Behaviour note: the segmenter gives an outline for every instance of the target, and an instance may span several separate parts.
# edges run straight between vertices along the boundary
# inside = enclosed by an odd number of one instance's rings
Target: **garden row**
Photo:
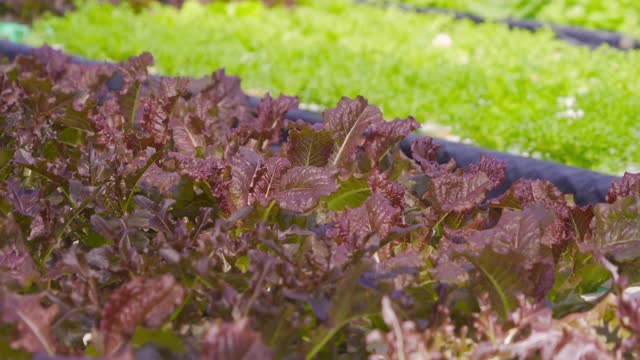
[[[414,115],[420,122],[445,126],[460,139],[493,149],[527,155],[614,174],[637,169],[640,147],[638,143],[640,108],[635,101],[640,85],[628,79],[638,77],[640,57],[636,52],[623,53],[604,48],[591,51],[555,40],[550,32],[535,33],[512,31],[499,24],[476,25],[466,21],[456,21],[446,16],[409,14],[398,10],[355,5],[350,1],[329,0],[301,2],[295,9],[269,8],[254,2],[206,5],[187,3],[181,10],[171,7],[154,6],[138,14],[128,7],[88,2],[63,18],[48,18],[35,23],[31,44],[48,43],[62,46],[67,51],[94,59],[121,60],[145,50],[151,50],[157,58],[156,69],[160,74],[202,76],[212,68],[224,66],[229,72],[246,78],[250,93],[281,92],[299,95],[303,103],[330,107],[338,96],[362,94],[380,106],[387,117]]]
[[[0,21],[15,21],[23,23],[30,23],[42,16],[48,14],[58,16],[64,15],[65,13],[74,9],[76,5],[81,3],[82,0],[57,0],[53,1],[49,0],[7,0],[0,3]],[[107,1],[113,4],[120,4],[125,3],[136,11],[140,11],[146,8],[153,3],[160,3],[173,6],[180,7],[184,4],[185,0],[102,0]],[[283,4],[291,6],[295,3],[295,0],[263,0],[264,3],[271,6]],[[211,2],[215,0],[197,0],[202,3]]]
[[[435,159],[440,163],[447,163],[453,160],[460,167],[466,169],[473,164],[478,162],[482,156],[489,156],[505,163],[508,170],[502,185],[491,191],[487,196],[494,197],[502,195],[516,182],[521,178],[548,180],[565,194],[573,194],[575,203],[581,206],[604,202],[609,188],[616,177],[600,173],[547,161],[541,160],[490,150],[476,146],[448,140],[441,138],[434,138],[434,142],[439,148]],[[20,55],[29,56],[36,49],[23,45],[4,41],[0,41],[0,57],[5,55],[10,61]],[[301,120],[312,125],[322,123],[322,114],[314,111],[298,109],[291,109],[285,113],[285,118],[292,121]],[[414,133],[400,142],[400,148],[407,156],[412,157],[411,144],[420,134]],[[108,81],[108,90],[116,92],[122,90],[123,84],[122,76],[118,75]],[[70,61],[76,64],[97,65],[102,63],[73,56]],[[249,104],[252,110],[256,110],[262,98],[254,96],[249,96]]]
[[[27,358],[29,353],[83,356],[100,355],[108,359],[181,359],[362,358],[366,356],[449,358],[517,357],[550,359],[555,356],[607,359],[630,356],[640,351],[640,299],[637,295],[640,224],[640,175],[628,174],[613,182],[605,203],[580,208],[546,180],[520,180],[502,197],[490,199],[486,195],[505,180],[505,164],[484,156],[464,173],[454,162],[437,163],[438,146],[426,137],[411,142],[412,161],[398,150],[398,143],[420,125],[411,118],[385,121],[381,111],[361,97],[341,99],[335,107],[324,111],[321,124],[287,120],[285,114],[299,106],[296,97],[264,97],[253,111],[237,77],[227,77],[222,69],[203,79],[150,77],[147,70],[154,60],[148,52],[121,64],[76,65],[59,52],[44,48],[0,67],[0,357]],[[118,91],[112,91],[114,78],[122,79]]]
[[[483,17],[471,12],[433,6],[426,6],[412,5],[400,2],[396,3],[387,1],[365,0],[355,0],[357,3],[383,7],[395,7],[404,11],[412,12],[422,14],[428,13],[445,15],[460,19],[470,20],[475,23],[494,22],[506,25],[511,29],[519,29],[528,30],[533,32],[545,29],[550,29],[555,33],[556,37],[576,46],[585,46],[593,49],[603,46],[607,46],[624,51],[640,49],[640,42],[629,35],[606,30],[592,29],[569,25],[556,24],[532,19],[513,18],[509,17],[505,18],[501,18]]]
[[[489,19],[516,18],[524,18],[566,25],[572,25],[619,32],[640,38],[640,4],[632,0],[478,0],[472,1],[460,0],[373,0],[379,3],[394,3],[411,5],[419,7],[426,7],[430,6],[473,13]]]
[[[639,37],[640,15],[640,6],[633,0],[479,0],[472,1],[462,0],[369,0],[381,4],[403,4],[419,7],[434,7],[472,13],[488,19],[516,18],[523,19],[532,19],[564,25],[571,25],[620,32]],[[47,12],[57,15],[61,15],[74,8],[74,0],[59,0],[55,1],[41,0],[10,0],[0,4],[0,12],[3,18],[30,22]],[[137,10],[141,10],[153,3],[158,2],[175,6],[182,6],[186,0],[108,0],[112,3],[126,3]],[[282,4],[292,5],[296,3],[308,4],[309,0],[264,0],[265,5]],[[202,2],[211,2],[211,0],[198,0]]]

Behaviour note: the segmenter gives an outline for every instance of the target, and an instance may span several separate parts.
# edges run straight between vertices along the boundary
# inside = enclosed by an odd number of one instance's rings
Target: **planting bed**
[[[622,53],[605,48],[592,51],[555,40],[551,32],[534,33],[510,30],[499,24],[476,25],[466,21],[458,22],[445,16],[409,14],[396,10],[354,5],[350,0],[306,1],[293,10],[282,8],[268,9],[257,3],[208,4],[188,3],[181,9],[157,6],[138,14],[127,8],[89,2],[64,18],[49,18],[35,24],[33,43],[46,42],[61,45],[68,51],[94,59],[119,60],[148,49],[157,56],[157,72],[167,75],[203,76],[212,68],[222,66],[247,79],[248,88],[299,94],[302,102],[331,107],[338,96],[362,94],[380,106],[388,117],[415,115],[418,120],[450,126],[455,134],[484,147],[532,156],[614,174],[637,169],[640,150],[638,143],[640,109],[634,100],[640,85],[627,80],[638,76],[640,56],[635,52]]]
[[[556,37],[576,46],[587,46],[591,48],[597,48],[601,46],[610,46],[617,49],[623,50],[640,49],[640,42],[629,35],[608,31],[542,22],[529,19],[484,17],[473,13],[447,8],[426,5],[421,5],[419,1],[414,3],[394,2],[370,0],[354,0],[358,3],[370,5],[374,6],[395,7],[404,11],[419,13],[443,14],[459,19],[463,19],[472,21],[476,23],[483,23],[489,21],[495,21],[506,25],[512,29],[522,29],[532,31],[539,31],[543,29],[550,29],[555,33]],[[500,10],[496,13],[500,14]]]
[[[607,359],[631,357],[640,350],[640,299],[637,295],[640,224],[640,175],[628,174],[612,183],[605,203],[580,208],[546,180],[518,180],[501,198],[486,197],[505,180],[505,164],[485,156],[464,172],[453,163],[437,163],[438,148],[429,137],[411,141],[411,160],[398,151],[398,143],[419,126],[412,118],[384,121],[381,111],[361,97],[340,99],[315,125],[286,119],[286,113],[298,107],[298,98],[266,96],[253,110],[237,79],[219,70],[202,79],[151,77],[146,70],[154,62],[148,52],[121,64],[72,64],[69,57],[45,47],[0,68],[0,357],[95,356],[111,359],[148,358],[193,359],[348,358],[551,358],[555,356]],[[122,78],[118,91],[113,90],[114,77]]]
[[[541,21],[615,31],[635,36],[640,38],[640,3],[630,0],[496,0],[483,0],[477,1],[453,0],[372,0],[378,3],[395,3],[412,5],[422,7],[430,6],[474,13],[480,16],[493,19],[512,18],[525,18],[536,19]]]

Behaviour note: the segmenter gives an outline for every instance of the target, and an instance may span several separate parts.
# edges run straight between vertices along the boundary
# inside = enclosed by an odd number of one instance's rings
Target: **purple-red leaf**
[[[324,167],[328,162],[334,147],[334,141],[330,132],[322,129],[316,129],[309,125],[305,125],[297,129],[292,129],[288,135],[288,141],[286,147],[286,156],[293,166],[311,166]]]
[[[586,241],[593,249],[598,251],[605,255],[610,257],[617,262],[625,262],[634,260],[640,258],[640,197],[627,196],[629,197],[619,198],[612,204],[599,204],[594,207],[594,217],[591,224],[592,236]]]
[[[216,158],[210,157],[205,159],[196,157],[193,155],[187,155],[176,152],[172,152],[168,156],[176,160],[179,175],[187,176],[197,181],[207,181],[213,179],[219,179],[224,168],[224,165],[222,161]]]
[[[236,199],[237,207],[252,205],[256,198],[264,207],[272,200],[276,200],[282,209],[298,212],[307,212],[316,206],[321,197],[329,195],[338,189],[334,173],[322,168],[310,166],[292,167],[288,160],[281,158],[271,158],[265,162],[258,154],[247,148],[241,147],[231,160],[232,170],[231,190]]]
[[[282,177],[277,192],[273,193],[273,198],[278,202],[281,208],[286,210],[303,213],[308,211],[316,207],[321,197],[329,195],[337,190],[338,188],[335,178],[335,173],[322,168],[309,166],[305,167],[294,167],[288,170]]]
[[[110,99],[97,107],[97,111],[89,117],[89,119],[96,135],[96,142],[101,145],[113,145],[123,142],[123,127],[125,122],[125,118],[122,114],[122,109],[114,99]]]
[[[259,177],[262,164],[262,157],[251,149],[243,147],[240,147],[230,160],[232,176],[230,187],[238,209],[253,204],[254,199],[253,194],[253,190]]]
[[[458,172],[454,173],[445,173],[431,180],[429,191],[425,194],[425,198],[431,201],[443,211],[448,212],[457,212],[461,213],[469,211],[477,207],[484,202],[486,195],[491,189],[493,185],[493,181],[482,172],[474,174],[469,173],[463,174]]]
[[[275,193],[279,191],[280,187],[280,183],[283,176],[291,166],[290,162],[284,158],[274,157],[266,160],[261,168],[260,175],[255,184],[254,191],[257,199],[263,207],[268,205]]]
[[[576,241],[580,243],[586,238],[584,237],[590,236],[590,224],[593,218],[593,206],[588,204],[586,207],[580,207],[576,206],[570,209],[570,214],[569,214],[571,222],[575,236]]]
[[[542,207],[538,206],[529,208],[523,211],[503,210],[503,214],[497,225],[493,228],[473,233],[468,240],[468,250],[463,251],[465,258],[473,264],[479,270],[481,282],[484,289],[490,292],[492,301],[503,310],[503,314],[513,310],[516,305],[515,294],[519,292],[540,300],[552,289],[554,282],[554,263],[551,244],[547,234],[547,228],[554,220],[554,216]]]
[[[376,171],[368,177],[368,184],[372,192],[381,194],[388,199],[392,206],[400,208],[404,208],[404,202],[405,188],[399,183],[389,179],[389,174]]]
[[[162,99],[147,99],[144,103],[143,110],[143,114],[140,125],[151,137],[156,144],[160,145],[164,145],[168,139],[170,135],[168,127],[169,123],[169,115],[170,111]]]
[[[118,350],[124,343],[128,336],[132,335],[136,327],[143,324],[150,327],[159,327],[183,300],[185,291],[181,285],[170,275],[162,275],[154,278],[136,278],[125,284],[113,293],[102,311],[102,319],[100,325],[103,339],[102,343],[105,353],[111,354]]]
[[[522,254],[527,260],[523,265],[527,267],[540,260],[547,257],[552,244],[545,234],[549,226],[554,220],[554,216],[541,206],[537,206],[528,208],[522,211],[517,211],[505,209],[501,217],[495,227],[485,230],[477,232],[471,237],[470,241],[476,245],[481,243],[487,246],[490,246],[498,253],[507,255],[510,251]]]
[[[39,197],[39,190],[29,190],[23,189],[21,185],[16,181],[8,180],[4,182],[4,189],[0,188],[0,192],[13,206],[14,210],[26,216],[35,216],[40,212]]]
[[[370,125],[379,124],[383,122],[382,112],[376,107],[368,104],[367,100],[360,96],[354,100],[344,97],[340,101],[335,109],[328,109],[323,112],[323,116],[326,129],[332,132],[335,143],[333,155],[330,159],[330,165],[340,167],[354,159],[358,146],[362,145],[365,139],[363,133],[368,129]]]
[[[360,207],[353,209],[348,209],[343,216],[338,217],[330,235],[339,242],[350,241],[360,241],[368,235],[373,233],[378,235],[382,238],[389,234],[394,227],[402,224],[402,209],[393,206],[389,200],[382,195],[374,192]]]
[[[177,116],[173,116],[169,122],[169,127],[172,133],[172,137],[177,150],[184,154],[193,154],[198,147],[203,147],[206,145],[205,138],[203,134],[204,129],[204,125],[200,119],[194,116],[184,114],[177,114]]]
[[[249,98],[242,90],[240,86],[240,78],[226,75],[224,69],[218,69],[211,75],[210,80],[213,83],[203,90],[202,97],[211,103],[218,121],[231,126],[234,119],[237,119],[241,124],[249,119],[250,110],[248,102]]]
[[[498,198],[491,201],[492,206],[516,209],[522,209],[535,204],[540,204],[556,215],[556,219],[550,227],[549,235],[554,239],[554,253],[556,256],[565,249],[569,242],[575,240],[580,234],[580,229],[577,229],[571,216],[567,200],[562,192],[558,189],[550,182],[546,180],[540,180],[520,179],[514,183],[507,193]]]
[[[10,247],[0,248],[0,283],[13,284],[14,282],[20,285],[24,285],[39,275],[37,268],[31,256],[21,240],[16,239],[16,245]]]
[[[491,190],[498,188],[504,181],[506,174],[506,162],[497,160],[481,154],[480,160],[478,164],[473,164],[469,165],[468,173],[475,174],[482,172],[486,174],[493,182]]]
[[[52,356],[56,351],[56,343],[51,328],[59,312],[59,306],[54,304],[46,308],[41,305],[42,295],[16,295],[4,290],[0,298],[0,319],[5,323],[11,323],[16,325],[18,338],[10,343],[13,348],[20,348],[33,353],[38,352],[45,352]]]
[[[555,212],[560,216],[566,216],[568,209],[567,202],[563,194],[550,182],[546,180],[540,180],[520,179],[514,183],[507,193],[496,199],[491,202],[494,206],[521,209],[536,203],[542,204],[546,208]]]
[[[247,319],[230,323],[216,322],[205,335],[201,359],[206,360],[269,360],[273,358],[273,354],[271,350],[264,342],[260,334],[255,332],[248,326]]]
[[[396,144],[419,127],[419,123],[414,118],[410,117],[407,119],[398,119],[388,122],[376,123],[372,126],[371,130],[366,136],[366,141],[364,145],[365,152],[366,152],[373,163],[376,163]]]
[[[455,167],[455,162],[452,158],[447,164],[439,164],[437,161],[437,153],[440,147],[440,145],[434,143],[432,137],[422,137],[413,141],[411,145],[411,153],[413,158],[421,167],[423,172],[430,177],[436,177],[451,172]]]
[[[176,173],[162,170],[159,166],[154,163],[145,172],[142,177],[140,181],[143,187],[144,185],[154,187],[163,194],[179,183],[180,179],[180,175]]]
[[[272,132],[272,141],[277,144],[281,139],[281,131],[285,126],[285,119],[286,113],[290,110],[297,109],[299,104],[298,98],[281,95],[276,99],[274,99],[267,93],[262,99],[257,108],[258,122],[261,129]]]
[[[510,321],[515,323],[510,332],[504,332],[494,328],[489,328],[488,336],[491,340],[478,345],[474,351],[473,359],[503,358],[518,359],[538,358],[542,360],[563,359],[597,359],[610,360],[614,359],[607,349],[605,344],[601,343],[594,334],[590,335],[568,325],[564,322],[553,318],[551,309],[538,305],[528,305],[521,296],[519,308],[509,316]],[[498,328],[500,324],[490,324]],[[497,339],[495,335],[498,331],[500,334]]]
[[[635,196],[640,196],[640,173],[635,173],[635,174],[626,172],[622,178],[617,180],[613,181],[607,195],[606,199],[608,203],[614,203],[617,199],[632,195]]]
[[[123,62],[118,66],[123,79],[123,88],[122,93],[127,92],[132,85],[137,82],[139,84],[146,80],[148,76],[147,67],[154,65],[154,58],[150,53],[145,52],[138,56],[130,56],[127,62]]]

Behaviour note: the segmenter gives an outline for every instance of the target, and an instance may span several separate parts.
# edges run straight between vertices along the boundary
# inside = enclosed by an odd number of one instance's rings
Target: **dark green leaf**
[[[176,353],[184,353],[185,349],[181,339],[172,332],[164,329],[150,329],[143,327],[137,326],[131,340],[133,347],[141,347],[147,344],[152,343]]]
[[[111,241],[107,239],[98,233],[91,229],[89,229],[88,234],[84,237],[81,240],[82,243],[87,246],[91,248],[96,248],[100,247],[104,245],[111,244]]]

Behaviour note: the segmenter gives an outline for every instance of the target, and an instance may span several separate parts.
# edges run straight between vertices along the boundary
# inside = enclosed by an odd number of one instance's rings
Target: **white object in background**
[[[447,48],[451,47],[453,43],[452,39],[448,34],[444,33],[439,33],[433,38],[432,43],[433,47]]]

